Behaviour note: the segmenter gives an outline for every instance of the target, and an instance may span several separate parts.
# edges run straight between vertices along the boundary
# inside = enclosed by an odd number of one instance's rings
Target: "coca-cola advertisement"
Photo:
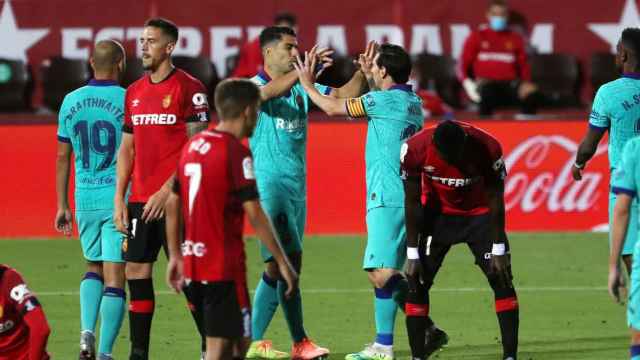
[[[503,146],[508,174],[505,185],[505,199],[507,210],[507,227],[509,231],[583,231],[606,230],[607,218],[609,176],[606,139],[602,141],[595,156],[587,165],[582,181],[576,183],[572,178],[570,172],[580,140],[588,128],[586,119],[550,121],[477,121],[473,124],[493,134]],[[307,193],[308,202],[307,221],[307,234],[365,234],[365,171],[364,154],[367,122],[338,121],[309,122]],[[51,159],[56,150],[56,128],[54,125],[0,126],[0,137],[5,140],[0,148],[7,169],[20,169],[20,172],[10,172],[3,178],[4,184],[3,203],[0,207],[0,237],[54,236],[53,219],[55,212],[55,190],[53,178],[55,162],[42,159]],[[9,150],[22,156],[9,156]]]

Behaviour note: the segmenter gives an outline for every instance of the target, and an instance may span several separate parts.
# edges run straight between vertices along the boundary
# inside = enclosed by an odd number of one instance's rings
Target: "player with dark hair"
[[[7,265],[0,263],[0,360],[49,360],[50,356],[45,352],[50,330],[47,320],[40,304],[34,294],[30,291],[22,277],[18,272]]]
[[[412,66],[410,57],[401,46],[385,44],[378,47],[372,42],[359,59],[360,66],[368,82],[371,91],[359,98],[335,98],[323,95],[312,86],[315,57],[307,57],[304,64],[300,59],[296,66],[300,81],[314,103],[329,115],[346,115],[352,118],[368,118],[368,127],[366,149],[367,211],[366,218],[368,238],[362,267],[367,273],[370,283],[374,286],[376,335],[375,341],[360,352],[346,355],[346,360],[390,360],[394,359],[393,346],[394,327],[398,304],[403,310],[407,287],[407,282],[400,272],[406,260],[403,191],[399,174],[400,168],[399,155],[402,142],[422,128],[424,120],[420,99],[407,84]]]
[[[608,153],[610,173],[614,173],[621,163],[623,149],[628,140],[640,134],[640,128],[637,123],[640,118],[640,106],[636,106],[638,89],[640,85],[640,28],[628,28],[623,31],[617,46],[615,61],[617,69],[623,74],[621,78],[605,84],[600,87],[596,94],[589,119],[589,126],[586,134],[578,148],[575,162],[572,168],[573,178],[577,181],[582,180],[582,172],[590,159],[596,154],[598,145],[605,133],[609,131]],[[622,250],[622,258],[628,272],[631,273],[632,257],[638,235],[638,202],[634,197],[631,206],[629,226]],[[612,188],[609,194],[609,225],[613,229],[613,216],[617,195]]]
[[[56,182],[58,205],[54,226],[59,231],[70,237],[72,229],[72,216],[68,201],[68,189],[71,164],[71,154],[75,152],[75,193],[76,215],[83,254],[87,262],[87,270],[80,285],[80,306],[81,318],[80,359],[96,359],[95,330],[99,313],[101,318],[99,359],[110,359],[113,347],[121,326],[125,310],[124,271],[125,265],[122,256],[123,235],[117,231],[112,216],[116,177],[116,152],[121,140],[121,129],[123,120],[125,90],[117,84],[125,68],[125,51],[121,44],[112,40],[104,40],[97,43],[90,60],[95,75],[88,85],[73,91],[65,97],[59,113],[57,171]]]
[[[508,27],[509,8],[504,0],[491,0],[486,15],[489,25],[483,25],[477,30],[471,33],[464,44],[460,60],[460,66],[459,75],[468,96],[473,102],[479,103],[479,115],[491,115],[496,107],[500,106],[519,105],[521,113],[528,115],[534,114],[541,101],[541,96],[536,86],[531,80],[530,66],[527,61],[526,44],[522,36]]]
[[[246,271],[244,247],[242,235],[245,211],[258,237],[270,250],[287,285],[286,295],[290,296],[297,286],[297,276],[277,240],[268,219],[260,206],[250,151],[241,143],[242,139],[251,135],[255,127],[260,99],[260,91],[256,85],[247,80],[228,79],[220,83],[216,89],[215,104],[221,120],[218,124],[196,136],[185,145],[179,162],[177,180],[167,205],[167,230],[170,258],[167,270],[167,278],[171,287],[179,292],[185,280],[194,297],[194,305],[200,309],[207,342],[206,360],[244,358],[250,339],[250,307],[246,281]],[[185,241],[180,252],[181,236],[184,232]]]
[[[494,293],[496,311],[502,337],[503,359],[515,360],[517,356],[519,309],[516,293],[512,285],[509,246],[505,231],[504,180],[506,173],[501,147],[497,140],[489,134],[468,124],[454,121],[444,121],[436,126],[426,128],[409,139],[402,147],[400,154],[405,192],[405,209],[407,240],[407,273],[410,289],[406,307],[407,327],[413,359],[426,359],[430,354],[424,346],[425,333],[428,329],[429,301],[429,291],[444,258],[453,244],[466,243],[474,255],[476,263],[484,273]],[[426,204],[421,203],[424,196]]]
[[[260,86],[262,102],[255,131],[249,142],[255,161],[255,167],[261,204],[267,214],[273,222],[279,238],[296,271],[300,272],[302,261],[302,249],[303,235],[306,219],[306,152],[309,94],[298,82],[298,78],[293,66],[299,53],[296,35],[294,29],[283,27],[268,27],[261,32],[260,39],[265,67],[251,80]],[[265,271],[257,287],[253,305],[252,332],[253,342],[247,354],[247,358],[287,358],[288,354],[274,350],[270,341],[264,339],[264,334],[276,311],[279,303],[282,307],[293,342],[291,357],[295,359],[308,359],[328,355],[328,350],[318,346],[309,339],[304,328],[301,296],[299,290],[289,299],[283,298],[284,284],[280,279],[277,267],[268,249],[262,246],[261,255],[265,263]],[[356,71],[351,80],[343,86],[335,89],[319,84],[313,84],[321,93],[339,97],[358,96],[366,87],[366,80],[361,71]],[[318,72],[331,65],[330,50],[312,47],[311,56],[319,59]]]
[[[152,19],[146,22],[141,38],[143,66],[149,73],[130,85],[126,92],[122,141],[117,160],[117,179],[115,199],[114,220],[118,230],[128,235],[123,245],[123,252],[126,262],[126,276],[131,296],[129,310],[131,348],[130,360],[148,359],[150,332],[155,305],[152,277],[152,268],[161,247],[166,244],[164,216],[165,203],[171,191],[175,175],[175,169],[182,147],[191,136],[206,128],[209,120],[209,108],[206,90],[202,83],[181,70],[174,68],[170,58],[178,39],[178,28],[166,19]],[[128,204],[125,203],[125,195],[131,182]],[[201,317],[192,312],[196,321]],[[189,292],[185,292],[189,301]]]

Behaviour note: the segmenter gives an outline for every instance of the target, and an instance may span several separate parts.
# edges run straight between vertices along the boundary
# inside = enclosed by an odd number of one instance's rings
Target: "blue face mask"
[[[507,27],[507,19],[506,17],[498,16],[490,16],[490,22],[489,24],[491,29],[495,31],[502,31],[506,29]]]

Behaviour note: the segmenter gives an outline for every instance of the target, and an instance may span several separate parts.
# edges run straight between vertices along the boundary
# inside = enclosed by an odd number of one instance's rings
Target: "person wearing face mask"
[[[466,93],[471,100],[479,105],[479,113],[483,116],[492,115],[495,108],[500,106],[519,105],[521,113],[528,115],[534,115],[540,102],[540,95],[535,84],[531,82],[531,70],[526,58],[525,42],[521,35],[511,30],[508,26],[508,18],[509,10],[504,0],[491,0],[487,12],[488,25],[483,25],[466,39],[460,63],[459,75]]]

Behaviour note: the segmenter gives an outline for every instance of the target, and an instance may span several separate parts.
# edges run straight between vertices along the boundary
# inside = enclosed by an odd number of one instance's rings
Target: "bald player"
[[[72,214],[68,201],[68,194],[71,154],[75,152],[75,213],[83,254],[87,262],[87,268],[80,285],[81,332],[79,360],[111,359],[113,346],[121,326],[125,309],[124,266],[122,255],[123,235],[117,231],[112,219],[116,180],[116,152],[120,143],[125,90],[117,84],[125,68],[125,52],[121,44],[111,39],[96,43],[90,62],[95,76],[88,84],[66,95],[59,113],[57,164],[56,171],[57,211],[54,223],[56,230],[69,237],[72,232]],[[95,349],[95,329],[99,313],[101,317],[100,338],[98,355]]]

